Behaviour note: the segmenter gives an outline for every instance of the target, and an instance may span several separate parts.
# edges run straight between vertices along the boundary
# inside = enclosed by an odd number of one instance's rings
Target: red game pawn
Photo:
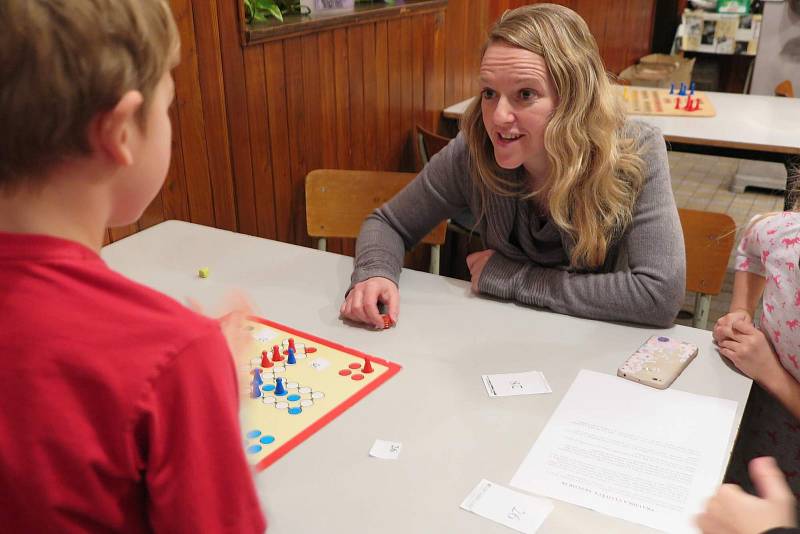
[[[365,358],[365,362],[363,366],[362,371],[364,373],[372,373],[374,370],[372,366],[371,362],[369,359]]]
[[[692,100],[691,96],[688,96],[687,99],[686,105],[684,109],[686,111],[692,111],[693,100]]]
[[[293,351],[297,352],[295,345],[295,342],[293,338],[289,338],[288,343],[288,348],[293,350]]]
[[[284,360],[283,356],[281,356],[279,346],[274,344],[273,349],[272,362],[279,362]]]
[[[679,110],[680,108],[680,98],[678,97],[676,97],[675,102],[675,108],[673,109]]]
[[[264,368],[268,368],[273,367],[273,363],[270,361],[269,356],[269,351],[265,350],[263,352],[262,350],[261,367]]]

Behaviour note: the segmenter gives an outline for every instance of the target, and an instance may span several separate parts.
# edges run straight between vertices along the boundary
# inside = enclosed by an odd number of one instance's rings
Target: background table
[[[712,347],[710,332],[678,326],[665,330],[619,325],[570,317],[472,295],[466,282],[405,269],[401,279],[402,302],[399,324],[391,330],[375,331],[344,325],[337,314],[349,280],[352,258],[177,221],[168,221],[103,248],[102,256],[113,269],[181,300],[191,296],[210,309],[234,288],[244,289],[253,299],[261,316],[401,364],[404,370],[256,477],[261,499],[273,534],[379,532],[383,533],[438,532],[505,534],[510,530],[458,508],[482,477],[506,486],[580,369],[589,369],[614,375],[618,365],[649,336],[660,331],[700,346],[700,354],[674,384],[674,388],[738,401],[737,426],[752,382],[727,368]],[[594,532],[634,533],[652,530],[555,500],[555,508],[539,532],[545,533]],[[543,371],[553,390],[553,394],[489,399],[479,375],[529,370]],[[404,445],[399,460],[388,461],[367,457],[375,438],[399,441]],[[198,279],[197,270],[208,265],[211,278]]]

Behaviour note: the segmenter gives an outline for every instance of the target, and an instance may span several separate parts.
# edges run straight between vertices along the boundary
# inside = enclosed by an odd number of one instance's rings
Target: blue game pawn
[[[669,94],[671,95],[674,95],[675,88],[675,84],[673,83],[672,82],[670,86],[670,90]]]
[[[258,385],[260,387],[263,383],[263,379],[261,376],[261,369],[254,369],[253,372],[253,383]]]
[[[679,96],[686,96],[687,92],[687,88],[685,83],[681,81],[680,85]]]
[[[283,396],[287,394],[287,392],[283,384],[283,379],[281,378],[277,378],[276,381],[276,387],[274,393],[277,396]]]
[[[251,398],[255,399],[256,398],[260,398],[261,396],[261,388],[259,383],[257,383],[255,379],[254,379],[251,385]]]
[[[296,359],[295,352],[293,348],[289,347],[288,350],[287,364],[290,365],[295,365],[296,363]]]
[[[695,93],[695,83],[696,82],[692,81],[690,87],[690,91],[691,95],[694,95]]]

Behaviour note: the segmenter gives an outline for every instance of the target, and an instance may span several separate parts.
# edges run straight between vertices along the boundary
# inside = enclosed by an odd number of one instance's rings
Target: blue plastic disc
[[[292,415],[296,415],[301,413],[303,408],[299,407],[288,408],[288,413]]]
[[[273,384],[270,384],[262,386],[262,391],[263,391],[267,392],[272,391],[275,389],[275,385]]]
[[[301,398],[301,396],[297,394],[292,394],[287,397],[288,402],[289,401],[299,401]]]
[[[252,445],[247,448],[247,453],[250,454],[255,454],[261,451],[262,450],[262,446],[257,444],[253,445]]]
[[[265,435],[260,440],[259,439],[260,443],[267,445],[270,444],[275,441],[275,437],[270,435]]]
[[[258,438],[262,434],[260,430],[252,430],[248,432],[247,431],[246,437],[249,439]]]

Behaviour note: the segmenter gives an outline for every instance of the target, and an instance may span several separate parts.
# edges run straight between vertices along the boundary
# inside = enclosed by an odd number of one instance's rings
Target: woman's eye
[[[495,92],[493,90],[489,89],[485,89],[483,90],[482,91],[482,95],[484,99],[491,99],[495,96]]]
[[[524,89],[519,92],[520,98],[524,101],[526,101],[534,99],[536,95],[535,92],[529,89]]]

